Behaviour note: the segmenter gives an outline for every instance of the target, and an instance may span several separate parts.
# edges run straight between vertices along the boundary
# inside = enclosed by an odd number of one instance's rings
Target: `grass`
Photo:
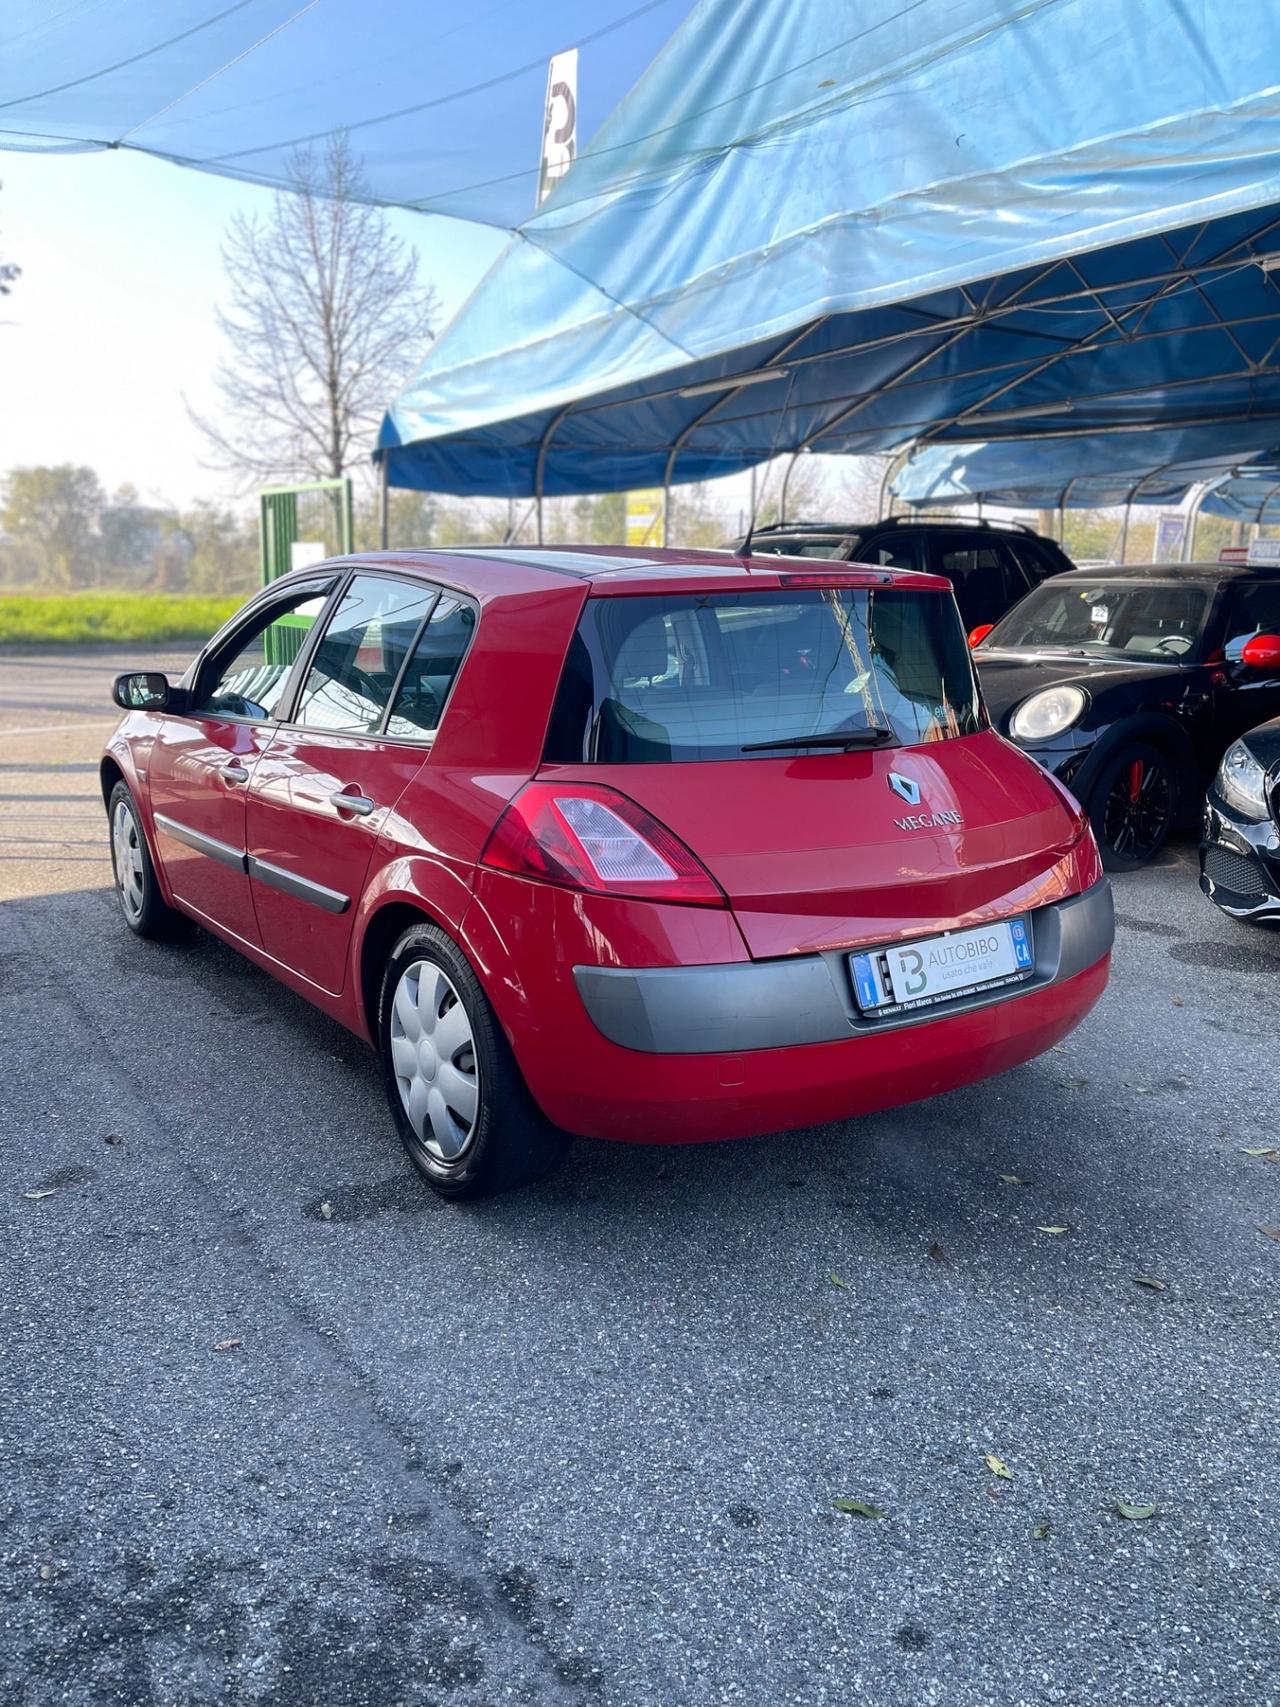
[[[161,642],[206,639],[244,602],[240,597],[214,597],[182,594],[86,592],[63,594],[0,594],[0,644],[72,644],[90,642]]]

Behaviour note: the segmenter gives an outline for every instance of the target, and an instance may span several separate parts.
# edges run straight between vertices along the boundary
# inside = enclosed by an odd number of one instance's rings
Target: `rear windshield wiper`
[[[865,746],[876,746],[890,743],[899,744],[893,730],[877,726],[871,726],[858,730],[842,732],[837,731],[792,737],[743,745],[739,750],[745,753],[759,751],[815,747],[827,747],[848,750]]]

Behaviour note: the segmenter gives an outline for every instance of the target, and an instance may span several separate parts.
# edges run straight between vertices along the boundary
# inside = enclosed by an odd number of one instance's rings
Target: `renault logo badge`
[[[917,806],[922,798],[919,784],[912,779],[891,770],[888,774],[889,787],[910,806]]]

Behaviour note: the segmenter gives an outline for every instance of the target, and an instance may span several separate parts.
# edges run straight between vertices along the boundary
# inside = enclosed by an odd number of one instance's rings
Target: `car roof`
[[[950,583],[941,577],[877,565],[792,558],[777,553],[753,559],[724,551],[658,549],[618,546],[468,546],[464,547],[360,554],[294,573],[312,575],[324,567],[379,568],[412,573],[493,595],[576,581],[591,583],[591,593],[661,591],[678,580],[689,590],[740,587],[749,580],[763,588],[776,587],[801,576],[857,581],[859,575],[874,579],[876,585],[896,585],[921,590],[950,590]]]
[[[1025,523],[999,518],[982,518],[931,515],[927,516],[895,516],[855,522],[845,521],[817,521],[809,520],[767,524],[753,530],[752,537],[845,534],[883,528],[897,529],[919,527],[1020,533],[1044,539]]]
[[[1076,569],[1053,577],[1052,586],[1065,582],[1136,581],[1151,579],[1196,581],[1217,583],[1228,580],[1275,579],[1280,576],[1280,564],[1224,564],[1216,562],[1156,562],[1152,563],[1104,567],[1097,569]]]

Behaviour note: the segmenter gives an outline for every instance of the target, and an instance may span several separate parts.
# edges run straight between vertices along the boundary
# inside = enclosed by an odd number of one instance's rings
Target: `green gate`
[[[350,555],[354,550],[352,481],[345,477],[264,489],[260,495],[260,542],[262,581],[265,585],[294,568],[304,567],[332,556]],[[286,616],[272,623],[264,633],[265,661],[275,664],[288,664],[296,657],[311,622],[308,618]]]

